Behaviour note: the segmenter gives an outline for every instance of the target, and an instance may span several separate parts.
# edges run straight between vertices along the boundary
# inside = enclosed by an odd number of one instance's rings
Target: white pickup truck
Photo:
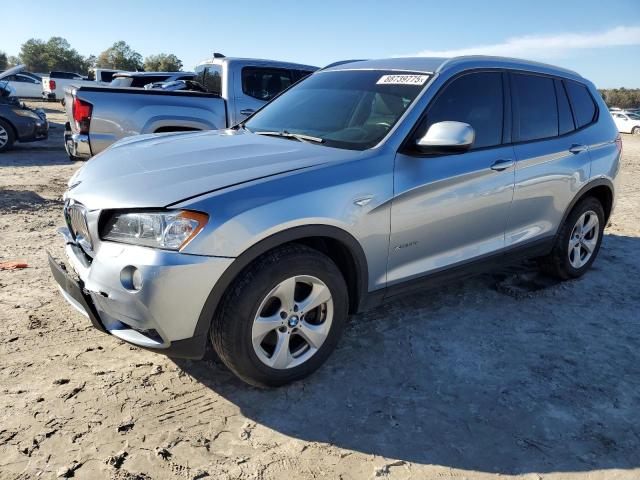
[[[118,140],[131,135],[167,132],[220,129],[235,125],[249,116],[282,91],[317,69],[313,66],[268,60],[237,58],[229,58],[214,53],[214,57],[199,64],[195,70],[196,80],[203,87],[201,91],[101,87],[95,86],[83,86],[67,89],[65,99],[68,121],[65,127],[65,144],[68,155],[73,160],[87,159],[105,149]]]
[[[64,99],[64,92],[67,87],[74,86],[94,86],[98,83],[79,74],[70,72],[52,71],[46,76],[42,77],[42,93],[43,99],[51,101],[60,101]]]

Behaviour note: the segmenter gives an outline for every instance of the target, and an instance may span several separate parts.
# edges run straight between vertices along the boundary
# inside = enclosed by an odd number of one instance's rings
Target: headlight
[[[41,117],[36,113],[30,110],[22,109],[13,109],[13,111],[16,115],[24,117],[32,118],[37,120],[41,120]]]
[[[102,230],[102,239],[112,241],[171,250],[180,250],[198,234],[208,221],[208,214],[190,211],[170,211],[168,212],[116,212],[106,221]]]

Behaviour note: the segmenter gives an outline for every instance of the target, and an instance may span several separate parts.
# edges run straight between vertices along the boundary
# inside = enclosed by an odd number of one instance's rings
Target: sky
[[[0,50],[12,55],[18,54],[22,43],[31,38],[65,37],[82,55],[97,55],[116,41],[123,40],[144,56],[159,53],[174,53],[183,61],[186,71],[216,51],[227,55],[292,61],[319,66],[344,59],[423,55],[447,56],[476,53],[519,57],[550,63],[574,70],[593,81],[600,88],[640,88],[640,0],[565,0],[507,1],[497,0],[415,1],[411,0],[375,1],[324,0],[315,2],[301,0],[224,2],[185,0],[107,0],[99,3],[61,0],[50,3],[22,0],[11,4],[10,20],[0,21]]]

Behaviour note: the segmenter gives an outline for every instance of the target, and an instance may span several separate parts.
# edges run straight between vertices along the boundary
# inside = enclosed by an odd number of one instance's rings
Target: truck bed
[[[170,91],[124,87],[95,86],[69,87],[65,92],[65,106],[69,123],[67,127],[70,135],[84,135],[80,140],[90,145],[90,156],[95,155],[122,138],[133,135],[173,131],[200,130],[209,130],[227,127],[227,108],[225,100],[216,94],[191,91]],[[88,132],[80,132],[73,118],[73,106],[75,98],[90,104],[92,109]]]

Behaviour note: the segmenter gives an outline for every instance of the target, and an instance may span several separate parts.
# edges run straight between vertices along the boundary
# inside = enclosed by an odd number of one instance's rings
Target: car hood
[[[21,64],[11,68],[1,73],[0,74],[0,80],[11,75],[19,73],[25,69],[25,65]]]
[[[334,160],[345,160],[350,156],[358,156],[361,152],[336,149],[297,141],[257,135],[239,130],[220,130],[215,131],[145,135],[132,137],[122,140],[91,159],[71,178],[66,196],[85,205],[90,210],[124,208],[158,208],[230,186],[270,176],[307,168]]]

